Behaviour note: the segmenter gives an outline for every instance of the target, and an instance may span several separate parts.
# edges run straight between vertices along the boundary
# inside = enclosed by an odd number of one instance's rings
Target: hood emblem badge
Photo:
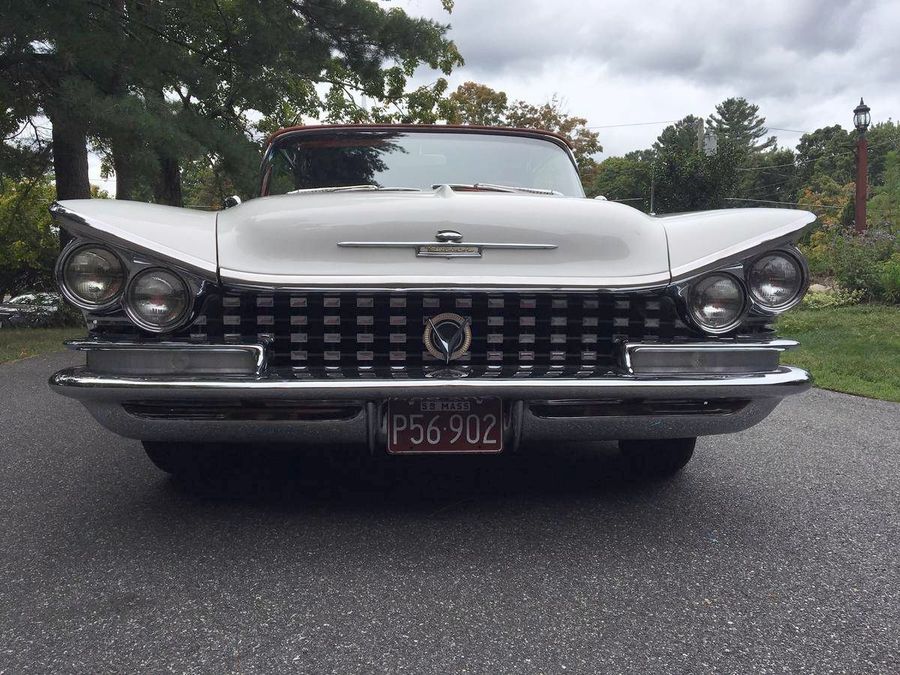
[[[446,229],[437,231],[434,238],[437,243],[421,241],[348,241],[338,242],[338,246],[344,248],[415,248],[417,257],[457,258],[455,257],[480,258],[486,249],[525,250],[542,250],[557,249],[557,244],[544,244],[501,242],[489,242],[463,243],[463,234],[455,230]]]
[[[482,257],[482,245],[462,244],[463,235],[455,230],[439,230],[434,237],[438,244],[419,244],[416,248],[416,257]]]
[[[448,365],[453,360],[463,357],[469,350],[472,340],[472,333],[470,325],[470,320],[454,313],[443,313],[434,317],[427,319],[423,337],[423,341],[428,352],[433,356]]]

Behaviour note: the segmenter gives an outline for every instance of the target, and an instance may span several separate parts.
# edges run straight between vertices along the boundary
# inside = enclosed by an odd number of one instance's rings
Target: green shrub
[[[878,271],[878,277],[882,299],[888,302],[896,304],[900,303],[900,253],[894,253],[890,259],[880,263]]]
[[[62,300],[59,306],[59,310],[53,315],[50,325],[54,327],[84,326],[85,322],[83,312],[72,305],[66,300]]]
[[[818,309],[831,308],[855,305],[860,303],[864,295],[862,291],[849,291],[840,289],[833,292],[811,292],[806,295],[801,303],[801,307],[809,309]]]
[[[881,263],[890,259],[893,253],[898,249],[896,237],[890,233],[882,230],[870,230],[860,235],[852,234],[843,236],[835,240],[833,264],[835,278],[842,289],[853,291],[862,291],[866,300],[878,299],[881,294],[880,280]]]

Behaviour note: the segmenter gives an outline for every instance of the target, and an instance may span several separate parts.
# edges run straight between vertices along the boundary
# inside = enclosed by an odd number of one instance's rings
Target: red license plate
[[[502,451],[503,440],[502,425],[502,401],[497,399],[397,399],[388,402],[387,422],[388,452],[397,454],[412,453],[497,453]]]

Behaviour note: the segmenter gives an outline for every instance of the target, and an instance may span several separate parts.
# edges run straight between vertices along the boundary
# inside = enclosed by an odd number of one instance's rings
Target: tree
[[[573,147],[573,152],[583,178],[593,175],[597,162],[592,156],[602,151],[598,133],[589,129],[585,118],[570,115],[564,111],[563,101],[555,94],[549,101],[540,105],[531,104],[521,100],[515,101],[506,112],[505,119],[506,126],[543,129],[558,133],[568,138]]]
[[[185,162],[211,155],[226,168],[251,165],[258,148],[251,117],[270,116],[293,106],[298,114],[316,118],[340,115],[357,106],[354,97],[363,96],[390,103],[404,98],[406,82],[421,64],[448,73],[463,60],[446,34],[447,27],[368,0],[224,0],[194,3],[157,0],[73,0],[64,4],[6,0],[0,21],[0,106],[14,113],[19,123],[42,114],[50,117],[57,186],[60,198],[89,196],[86,140],[90,137],[117,176],[117,193],[127,197],[149,187],[156,201],[178,204],[182,201],[181,169]]]
[[[759,115],[759,106],[750,103],[742,97],[731,97],[716,105],[715,112],[708,117],[708,126],[717,134],[719,145],[730,144],[736,148],[750,153],[766,151],[774,147],[777,141],[775,137],[766,137],[768,130],[765,126],[765,118]]]
[[[666,127],[653,145],[654,151],[658,154],[663,154],[675,156],[680,155],[688,155],[699,151],[698,145],[699,143],[698,136],[702,123],[701,119],[693,115],[689,115],[674,124]]]
[[[853,216],[853,198],[854,188],[852,183],[840,184],[828,175],[821,175],[810,184],[801,189],[798,199],[798,208],[808,210],[816,214],[820,227],[831,230],[842,227],[847,227]]]
[[[852,135],[838,124],[818,129],[801,137],[797,147],[796,163],[797,167],[797,183],[801,190],[812,183],[815,177],[826,176],[842,186],[855,180],[854,140]]]
[[[48,207],[54,196],[54,188],[47,175],[25,181],[15,181],[9,178],[0,178],[0,300],[7,294],[14,295],[24,291],[50,289],[53,284],[53,269],[59,250],[58,234],[52,225]]]
[[[738,168],[738,183],[735,196],[771,202],[769,206],[777,206],[776,202],[783,202],[787,205],[795,201],[797,194],[797,184],[795,154],[792,150],[784,148],[774,148],[768,151],[757,153],[748,159],[749,164]]]
[[[450,111],[447,117],[447,121],[452,124],[481,125],[487,126],[504,124],[508,107],[508,98],[505,92],[495,90],[483,84],[468,81],[458,87],[449,97]]]
[[[519,99],[509,104],[506,92],[495,90],[486,85],[470,81],[461,85],[452,93],[442,100],[426,99],[428,106],[420,106],[419,121],[431,121],[444,120],[451,124],[502,126],[547,130],[563,135],[572,145],[573,153],[578,164],[583,184],[589,185],[596,170],[597,163],[593,156],[602,151],[598,133],[590,129],[585,118],[571,115],[565,111],[562,100],[556,94],[543,104],[533,104]]]
[[[698,129],[701,122],[700,118],[690,115],[663,130],[654,146],[656,157],[654,172],[656,187],[655,211],[661,213],[700,210],[720,208],[726,205],[725,198],[734,196],[738,180],[736,169],[743,154],[731,144],[724,144],[712,157],[701,152],[698,146]]]
[[[213,210],[221,208],[225,199],[242,191],[232,180],[231,175],[214,156],[207,156],[186,162],[182,170],[183,192],[186,206]]]
[[[869,129],[867,133],[869,151],[868,160],[869,184],[874,185],[879,185],[886,181],[885,175],[888,153],[900,150],[900,124],[889,119],[884,122],[875,123]]]
[[[900,233],[900,154],[897,150],[886,153],[883,183],[874,189],[874,194],[868,204],[868,211],[871,221],[877,225],[882,225],[895,233]]]
[[[600,162],[592,181],[586,188],[588,196],[594,196],[601,195],[612,201],[622,201],[642,210],[648,211],[653,167],[652,160],[642,159],[634,155],[637,153],[630,153],[624,157],[610,157]]]

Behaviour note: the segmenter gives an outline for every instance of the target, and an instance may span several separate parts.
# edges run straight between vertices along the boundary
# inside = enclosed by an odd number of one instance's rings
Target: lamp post
[[[866,132],[871,120],[870,110],[861,97],[859,105],[854,110],[854,125],[858,133],[856,158],[857,162],[855,205],[855,228],[858,233],[865,232],[866,228],[867,173],[867,145]]]

